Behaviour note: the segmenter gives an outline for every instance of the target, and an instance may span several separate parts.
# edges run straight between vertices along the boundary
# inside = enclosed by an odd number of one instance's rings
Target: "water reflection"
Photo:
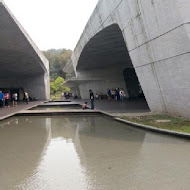
[[[65,110],[78,109],[82,109],[81,106],[77,105],[71,105],[57,106],[56,105],[52,106],[48,105],[50,106],[38,106],[31,109],[32,110]]]
[[[145,135],[144,131],[133,130],[121,124],[108,119],[103,119],[99,117],[95,118],[87,118],[86,123],[82,122],[79,122],[78,131],[78,144],[80,141],[80,148],[75,147],[81,159],[81,163],[86,169],[86,175],[88,179],[91,183],[94,189],[126,189],[126,183],[124,183],[128,175],[132,175],[131,174],[135,168],[136,159],[139,155]]]
[[[167,189],[189,189],[190,167],[189,156],[190,158],[190,145],[189,141],[148,133],[142,130],[135,129],[106,118],[94,116],[70,116],[66,117],[60,116],[52,117],[25,117],[13,118],[0,123],[0,151],[2,155],[0,158],[0,182],[2,190],[37,190],[59,190],[66,189],[70,190],[81,189],[99,190],[132,189]]]
[[[31,175],[38,166],[38,164],[41,160],[42,155],[43,157],[43,152],[49,142],[47,142],[48,136],[49,134],[48,123],[46,123],[47,119],[45,118],[37,118],[33,119],[25,117],[23,118],[18,118],[8,119],[0,123],[1,128],[0,129],[0,150],[1,154],[0,159],[0,189],[5,190],[11,189],[13,187],[20,181],[26,178]]]

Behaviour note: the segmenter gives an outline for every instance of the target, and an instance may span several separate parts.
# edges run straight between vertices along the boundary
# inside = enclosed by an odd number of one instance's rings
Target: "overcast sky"
[[[86,24],[96,5],[99,0],[4,0],[4,1],[15,16],[39,48],[41,50],[65,48],[70,49],[74,49]]]

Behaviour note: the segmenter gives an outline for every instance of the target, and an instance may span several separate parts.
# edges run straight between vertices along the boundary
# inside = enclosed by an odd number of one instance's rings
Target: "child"
[[[83,110],[87,108],[87,102],[85,102],[82,106],[82,108]]]

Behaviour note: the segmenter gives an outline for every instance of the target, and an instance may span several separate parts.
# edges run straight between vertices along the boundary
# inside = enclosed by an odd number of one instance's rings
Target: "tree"
[[[66,77],[66,73],[63,72],[63,69],[68,61],[69,62],[70,58],[71,60],[72,50],[62,49],[54,50],[56,49],[51,49],[43,52],[45,56],[46,56],[50,63],[50,75],[51,79],[56,80],[57,77],[59,76],[64,78]]]
[[[52,80],[50,83],[50,90],[51,96],[58,96],[60,97],[62,92],[68,92],[71,90],[67,87],[63,86],[64,80],[62,77],[57,77],[56,80]]]
[[[49,61],[50,65],[50,88],[51,98],[56,98],[60,99],[62,91],[63,92],[68,92],[71,90],[67,87],[63,86],[64,80],[65,77],[66,79],[66,73],[63,72],[63,69],[67,63],[71,58],[72,52],[71,50],[63,49],[54,50],[56,49],[51,49],[43,52]]]

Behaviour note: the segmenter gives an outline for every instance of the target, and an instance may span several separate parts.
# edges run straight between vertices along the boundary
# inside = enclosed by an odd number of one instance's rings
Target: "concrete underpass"
[[[92,88],[95,94],[106,94],[107,89],[123,88],[127,98],[132,101],[133,109],[137,108],[138,111],[140,109],[137,104],[142,105],[141,108],[147,110],[148,110],[148,105],[146,109],[146,102],[146,101],[137,76],[128,52],[121,30],[117,24],[113,24],[98,33],[87,43],[82,52],[77,65],[76,69],[77,73],[77,77],[67,83],[71,88],[74,83],[80,90],[80,95],[82,99],[89,99],[89,94],[88,90]],[[140,104],[138,99],[141,99]],[[145,103],[141,103],[144,101]]]
[[[74,50],[71,60],[67,65],[64,70],[73,76],[68,79],[66,84],[72,88],[73,92],[77,93],[83,98],[88,98],[88,90],[91,89],[96,93],[105,93],[107,88],[122,88],[129,93],[129,97],[137,97],[140,87],[141,96],[145,98],[151,111],[159,113],[168,113],[188,117],[190,108],[189,100],[190,92],[189,62],[190,54],[190,37],[189,23],[190,19],[189,12],[190,2],[185,0],[169,0],[164,2],[160,0],[153,2],[149,0],[132,1],[128,0],[103,0],[99,1],[90,18]]]
[[[23,92],[26,91],[28,92],[30,97],[33,98],[35,97],[42,100],[49,99],[49,62],[39,49],[37,47],[32,40],[7,7],[1,0],[0,2],[0,90],[7,91],[11,95],[14,91],[18,93],[20,101],[23,99]]]

